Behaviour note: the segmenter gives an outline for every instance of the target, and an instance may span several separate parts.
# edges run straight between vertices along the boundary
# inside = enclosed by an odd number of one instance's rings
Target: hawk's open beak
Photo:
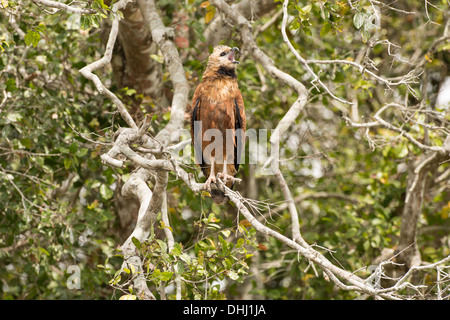
[[[236,64],[239,64],[239,61],[237,61],[234,59],[235,51],[239,52],[239,49],[237,47],[233,47],[231,50],[229,55],[228,58],[230,61]]]

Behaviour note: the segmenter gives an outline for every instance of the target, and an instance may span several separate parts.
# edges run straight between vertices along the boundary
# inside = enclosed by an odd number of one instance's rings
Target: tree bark
[[[119,89],[125,88],[134,89],[138,95],[142,94],[144,99],[131,96],[126,98],[127,102],[131,107],[130,113],[138,123],[143,120],[144,114],[141,110],[142,105],[145,109],[146,113],[150,113],[154,111],[152,105],[157,106],[165,104],[165,98],[163,93],[162,74],[162,64],[156,61],[149,56],[152,54],[157,54],[158,50],[156,43],[154,43],[147,23],[144,19],[140,10],[135,3],[130,3],[123,11],[124,18],[120,21],[118,37],[113,53],[113,57],[111,63],[115,82]]]
[[[398,255],[395,262],[402,264],[399,271],[403,273],[412,267],[420,265],[422,261],[419,248],[417,244],[417,234],[419,219],[422,212],[422,206],[426,191],[432,178],[435,174],[439,165],[447,156],[444,154],[432,153],[434,154],[423,154],[409,162],[407,188],[405,203],[402,215],[400,234],[397,250]]]
[[[206,59],[208,56],[207,46],[214,46],[218,45],[220,41],[231,39],[232,29],[229,23],[223,20],[221,16],[218,13],[209,24],[203,34],[206,40],[206,42],[199,59],[200,60]],[[253,21],[262,16],[272,11],[279,4],[271,0],[245,0],[233,5],[232,6],[234,11],[243,16],[248,20]]]

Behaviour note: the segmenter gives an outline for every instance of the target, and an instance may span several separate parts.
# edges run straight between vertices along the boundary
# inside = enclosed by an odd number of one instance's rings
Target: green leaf
[[[302,29],[305,34],[309,36],[312,36],[312,33],[311,29],[307,27],[303,27]]]
[[[90,28],[91,24],[90,20],[87,16],[83,15],[82,15],[80,19],[80,25],[82,30],[86,30],[86,29]]]
[[[11,78],[6,81],[6,88],[7,92],[12,92],[12,93],[17,91],[17,87],[15,81],[15,79]],[[17,112],[16,115],[19,115]],[[7,116],[8,118],[9,120],[9,116]],[[22,117],[21,114],[20,117]]]
[[[81,148],[76,154],[77,157],[82,157],[86,155],[89,150],[88,148]]]
[[[91,25],[95,27],[95,28],[99,28],[100,27],[99,18],[100,17],[93,15],[95,16],[90,16],[90,19]]]
[[[39,251],[44,254],[48,256],[50,256],[50,253],[45,249],[41,247],[39,247]]]
[[[303,21],[308,20],[309,18],[310,12],[312,8],[312,5],[310,4],[302,8],[299,8],[298,10],[300,19]]]
[[[403,143],[404,144],[400,144],[396,146],[395,145],[394,152],[397,158],[403,158],[407,156],[409,152],[407,145]]]
[[[173,272],[165,271],[161,273],[160,276],[161,281],[169,281],[171,278],[173,274]]]
[[[322,37],[329,33],[329,30],[330,32],[332,26],[331,25],[331,24],[327,22],[322,28],[320,32],[320,36]]]
[[[69,152],[72,154],[75,154],[78,150],[78,144],[77,142],[73,142],[70,146],[69,148]]]
[[[65,169],[69,169],[72,163],[72,160],[70,158],[66,158],[65,160],[64,158],[64,165]]]
[[[36,32],[38,32],[45,33],[43,32],[47,29],[46,28],[45,24],[41,22],[38,26],[34,28]]]
[[[212,230],[216,229],[220,229],[221,227],[220,225],[213,223],[209,223],[207,227],[209,229],[214,229]]]
[[[207,8],[207,12],[205,16],[205,24],[208,24],[213,18],[215,14],[216,10],[215,6],[210,6]]]
[[[196,36],[200,41],[201,42],[206,42],[206,38],[204,37],[203,32],[202,26],[197,20],[193,19],[189,22],[190,26],[193,30]]]
[[[95,117],[89,122],[89,126],[94,127],[98,127],[100,124],[97,118]]]
[[[166,243],[163,241],[159,239],[156,240],[160,247],[161,251],[161,253],[165,253],[167,252],[167,248],[168,248]]]
[[[320,9],[320,15],[323,20],[327,20],[330,16],[330,13],[328,9],[323,6],[321,6]]]
[[[180,260],[178,260],[175,266],[175,272],[180,275],[184,273],[184,263]]]
[[[36,47],[41,38],[40,34],[37,32],[33,30],[28,30],[27,34],[26,34],[24,39],[27,46],[33,45],[33,47]]]
[[[157,268],[155,269],[154,269],[152,274],[150,275],[154,278],[159,279],[161,274],[161,270]],[[147,266],[148,267],[150,264]]]
[[[128,89],[128,87],[125,93],[127,96],[131,96],[137,93],[138,92],[134,89]]]
[[[73,14],[67,19],[66,24],[66,26],[68,30],[76,30],[80,28],[81,22],[81,14]]]
[[[359,30],[363,25],[367,18],[367,15],[364,13],[358,12],[358,14],[357,12],[353,18],[353,23],[355,27]]]
[[[109,8],[104,2],[103,0],[96,0],[95,2],[99,4],[101,7],[102,8],[108,10]],[[112,6],[112,3],[111,4]]]
[[[162,64],[164,63],[164,59],[162,55],[151,54],[150,57],[151,58],[157,62]]]
[[[202,265],[204,261],[204,253],[203,251],[199,251],[198,254],[198,256],[197,261],[199,265]]]
[[[141,243],[137,238],[133,237],[132,238],[132,242],[135,246],[136,248],[140,249],[141,247]]]
[[[237,280],[239,277],[239,275],[233,270],[232,270],[228,273],[228,277],[233,280]]]
[[[220,232],[227,238],[230,234],[232,232],[229,230],[224,230]]]
[[[178,256],[181,255],[181,252],[178,248],[174,247],[171,251],[170,253],[174,256]]]
[[[32,142],[30,138],[27,137],[25,138],[20,139],[20,143],[25,147],[29,149],[32,147]]]
[[[364,28],[360,31],[362,38],[363,42],[365,43],[370,39],[371,35],[369,31]]]
[[[179,256],[180,258],[180,259],[187,263],[189,265],[191,262],[191,258],[188,254],[184,253],[183,253]]]
[[[113,196],[113,192],[109,187],[104,184],[103,183],[100,187],[100,193],[103,199],[107,200],[111,198]]]

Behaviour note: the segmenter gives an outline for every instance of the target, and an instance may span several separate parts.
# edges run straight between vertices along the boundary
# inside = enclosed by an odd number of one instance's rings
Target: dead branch
[[[85,77],[93,82],[99,92],[103,94],[112,100],[118,109],[122,117],[131,128],[138,129],[136,124],[126,109],[122,102],[115,94],[108,90],[98,77],[92,72],[104,66],[111,62],[113,48],[117,37],[119,25],[119,16],[115,15],[109,36],[107,45],[104,54],[102,58],[86,66],[79,71]],[[119,10],[123,9],[131,0],[121,0],[113,5],[112,13],[115,13]]]
[[[156,140],[164,145],[168,145],[172,141],[178,141],[179,137],[179,131],[183,128],[185,111],[186,107],[188,103],[189,87],[185,74],[180,56],[176,47],[172,40],[174,36],[173,29],[165,27],[157,11],[156,5],[153,0],[136,0],[145,19],[149,24],[153,39],[158,45],[163,54],[165,62],[169,72],[171,81],[174,87],[174,93],[171,108],[171,114],[169,124],[161,131],[156,135]]]
[[[92,9],[86,9],[74,7],[57,1],[47,0],[31,0],[35,3],[48,7],[57,9],[66,11],[70,13],[81,14],[92,14],[96,13],[96,11]],[[51,13],[50,11],[51,14],[57,13],[55,12]]]

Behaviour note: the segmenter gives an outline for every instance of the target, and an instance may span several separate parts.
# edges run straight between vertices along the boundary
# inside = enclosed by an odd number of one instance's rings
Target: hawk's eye
[[[221,53],[220,56],[224,56],[228,53],[225,51]]]

